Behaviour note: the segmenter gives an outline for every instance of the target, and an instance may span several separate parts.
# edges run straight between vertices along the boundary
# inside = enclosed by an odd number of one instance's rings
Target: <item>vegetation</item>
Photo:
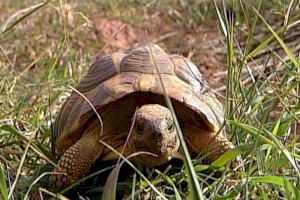
[[[185,0],[171,1],[167,0],[153,1],[84,1],[14,1],[0,1],[0,199],[37,198],[41,195],[47,198],[54,196],[59,199],[73,198],[98,199],[102,193],[124,195],[128,198],[154,198],[159,195],[166,199],[184,199],[188,198],[211,199],[300,199],[300,152],[299,147],[300,117],[300,63],[299,59],[300,45],[300,2],[291,0],[258,1],[209,1]],[[170,52],[182,54],[192,59],[204,73],[219,98],[225,103],[227,133],[236,147],[208,166],[194,162],[194,170],[187,164],[164,168],[141,170],[138,165],[129,177],[118,179],[121,166],[126,160],[117,165],[110,165],[100,168],[96,166],[92,173],[79,183],[62,191],[50,191],[47,187],[48,178],[57,159],[51,138],[51,126],[60,108],[80,79],[84,75],[95,56],[129,48],[133,43],[156,42]],[[243,179],[228,184],[232,174],[225,164],[238,153],[242,155],[244,166]],[[221,66],[200,68],[205,57],[215,59],[204,61],[215,64],[216,59]],[[197,42],[209,35],[214,32],[208,42]],[[105,186],[107,174],[111,174]],[[215,171],[220,171],[219,176],[215,176]],[[105,179],[99,181],[101,174]]]

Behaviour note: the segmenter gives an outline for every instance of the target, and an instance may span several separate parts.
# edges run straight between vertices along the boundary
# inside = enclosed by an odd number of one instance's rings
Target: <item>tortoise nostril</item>
[[[174,135],[172,135],[170,136],[168,141],[173,144],[176,143],[177,139],[177,137],[175,133]]]
[[[153,139],[158,139],[163,138],[163,133],[158,131],[152,131],[154,132],[150,132],[152,133],[150,134]]]

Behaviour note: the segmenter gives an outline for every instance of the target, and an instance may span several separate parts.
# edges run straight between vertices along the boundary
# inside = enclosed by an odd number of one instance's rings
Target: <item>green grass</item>
[[[226,91],[223,91],[226,116],[226,129],[229,138],[237,147],[224,155],[210,165],[196,165],[193,169],[187,155],[187,163],[177,169],[147,169],[142,175],[138,165],[127,180],[118,180],[119,169],[115,168],[110,176],[111,186],[102,184],[74,185],[92,199],[97,199],[107,187],[110,195],[116,190],[128,190],[128,199],[148,193],[154,196],[160,195],[167,199],[205,198],[210,199],[300,199],[299,136],[300,117],[299,85],[300,81],[299,68],[299,47],[300,35],[288,41],[288,35],[295,33],[294,28],[300,25],[299,2],[290,0],[270,1],[221,1],[202,3],[198,1],[112,1],[96,1],[89,3],[75,2],[69,4],[74,6],[72,24],[62,12],[65,8],[65,0],[39,3],[35,1],[13,1],[0,2],[0,189],[0,199],[21,199],[28,195],[30,191],[40,192],[47,197],[57,195],[58,191],[48,191],[47,180],[57,158],[51,144],[51,124],[58,113],[59,109],[87,70],[93,57],[98,53],[100,49],[108,46],[101,39],[93,37],[94,29],[90,22],[102,18],[115,19],[143,29],[143,14],[154,15],[171,23],[175,23],[189,34],[197,35],[199,27],[207,26],[204,22],[208,21],[219,27],[219,39],[226,52]],[[232,174],[225,164],[238,154],[243,158],[244,178],[235,185],[224,184]],[[115,166],[98,169],[82,181],[91,180]],[[73,189],[69,188],[59,194],[56,198],[64,200]],[[165,45],[166,49],[180,49],[181,45],[175,48],[171,38]],[[193,44],[190,50],[197,54],[197,44]],[[220,171],[219,179],[213,175],[216,170]],[[269,65],[271,60],[276,60],[275,64]]]

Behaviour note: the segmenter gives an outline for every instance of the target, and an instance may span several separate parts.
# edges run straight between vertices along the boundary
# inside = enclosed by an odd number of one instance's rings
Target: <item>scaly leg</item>
[[[55,188],[64,187],[69,185],[77,181],[81,178],[87,173],[91,166],[96,160],[100,155],[103,149],[103,145],[99,141],[99,135],[97,134],[87,133],[89,134],[85,135],[67,150],[62,156],[59,160],[57,165],[54,170],[54,172],[62,172],[67,174],[51,174],[49,183],[51,188]]]

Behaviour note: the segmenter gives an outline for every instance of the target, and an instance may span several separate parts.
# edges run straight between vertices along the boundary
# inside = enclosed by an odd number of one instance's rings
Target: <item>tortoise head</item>
[[[131,120],[135,123],[129,139],[129,145],[131,150],[135,152],[143,151],[155,154],[155,156],[146,154],[142,154],[137,157],[138,161],[148,166],[152,167],[160,165],[165,163],[171,159],[174,153],[178,151],[179,147],[179,142],[171,113],[169,109],[158,104],[146,104],[138,109],[135,116],[135,120]]]

